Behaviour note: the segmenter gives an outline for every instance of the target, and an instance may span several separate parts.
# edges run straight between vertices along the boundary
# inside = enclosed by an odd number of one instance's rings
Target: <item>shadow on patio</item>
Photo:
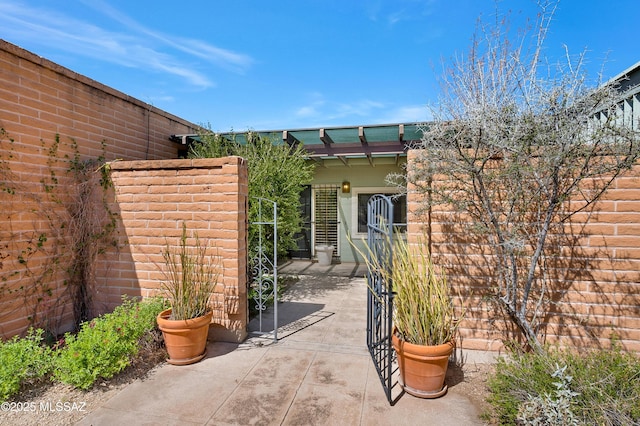
[[[461,425],[482,424],[478,417],[479,411],[467,396],[458,392],[453,382],[446,397],[435,400],[422,400],[404,394],[392,408],[388,403],[366,346],[366,279],[351,274],[355,265],[336,265],[349,272],[342,275],[321,270],[311,275],[311,266],[297,265],[308,274],[282,267],[279,274],[295,274],[300,278],[282,298],[278,307],[280,316],[279,341],[253,337],[240,344],[213,342],[208,345],[208,356],[199,363],[180,367],[164,364],[152,372],[147,379],[134,382],[106,403],[89,414],[80,424],[106,425],[115,423],[146,424],[226,425],[265,424],[269,425],[330,424],[359,425],[414,424]]]

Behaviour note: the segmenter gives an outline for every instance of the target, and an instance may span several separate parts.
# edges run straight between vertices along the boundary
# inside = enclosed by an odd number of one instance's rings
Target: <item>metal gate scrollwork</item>
[[[278,320],[277,315],[278,293],[277,256],[277,202],[262,198],[257,198],[258,208],[258,219],[250,224],[257,226],[258,244],[249,262],[251,279],[250,284],[253,295],[251,303],[253,303],[257,314],[258,330],[251,333],[263,336],[271,335],[274,341],[277,341]],[[273,318],[267,318],[266,312],[270,306],[273,306]],[[263,204],[267,204],[270,209],[267,213],[263,212]],[[267,230],[272,230],[270,239]],[[272,247],[267,247],[267,242],[271,243]]]

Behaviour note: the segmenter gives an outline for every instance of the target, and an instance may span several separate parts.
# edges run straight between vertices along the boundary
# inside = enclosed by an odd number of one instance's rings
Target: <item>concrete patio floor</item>
[[[363,269],[352,263],[325,267],[307,262],[291,262],[280,267],[279,273],[297,275],[301,279],[289,288],[278,307],[279,317],[279,339],[277,343],[261,337],[251,337],[241,344],[218,342],[209,343],[207,357],[199,363],[187,366],[163,365],[155,369],[145,378],[132,383],[82,420],[80,425],[104,425],[119,424],[142,425],[362,425],[482,425],[478,410],[465,395],[456,392],[456,385],[450,386],[448,394],[439,399],[425,400],[403,394],[394,406],[389,405],[366,346],[366,283]],[[467,352],[464,357],[473,358],[473,362],[492,362],[491,354]],[[397,385],[393,391],[394,396],[400,395]]]

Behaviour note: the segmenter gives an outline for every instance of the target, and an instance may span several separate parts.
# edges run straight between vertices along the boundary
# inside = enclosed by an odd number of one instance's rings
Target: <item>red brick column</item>
[[[99,282],[103,282],[98,295],[107,310],[119,303],[122,294],[149,296],[158,294],[164,277],[162,253],[168,243],[177,245],[182,232],[182,223],[186,223],[188,235],[196,231],[199,238],[217,249],[222,265],[222,275],[212,299],[214,314],[210,334],[213,339],[238,342],[246,338],[247,314],[247,168],[244,159],[236,156],[218,159],[136,161],[111,163],[111,175],[115,190],[114,211],[118,214],[120,247],[106,254],[99,266]]]

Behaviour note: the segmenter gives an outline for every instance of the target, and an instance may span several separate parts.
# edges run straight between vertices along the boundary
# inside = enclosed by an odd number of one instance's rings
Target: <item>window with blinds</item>
[[[314,221],[315,225],[314,234],[314,240],[316,245],[326,244],[333,245],[337,250],[338,244],[338,208],[337,204],[338,200],[338,185],[320,185],[314,187]]]

